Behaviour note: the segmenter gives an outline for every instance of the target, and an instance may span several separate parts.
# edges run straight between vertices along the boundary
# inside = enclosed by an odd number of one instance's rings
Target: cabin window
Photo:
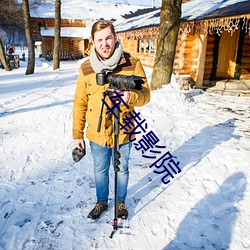
[[[137,42],[137,53],[141,52],[140,51],[140,39],[138,39]]]
[[[155,53],[155,38],[151,38],[150,49],[150,53]]]
[[[143,51],[143,46],[144,48],[143,43],[143,39],[138,39],[137,42],[137,51],[138,53],[142,53]]]
[[[155,53],[155,38],[141,38],[143,39],[138,39],[137,42],[137,52],[140,53]]]

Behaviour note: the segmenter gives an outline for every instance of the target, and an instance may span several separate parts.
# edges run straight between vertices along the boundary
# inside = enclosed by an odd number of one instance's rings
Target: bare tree
[[[170,83],[174,60],[179,28],[181,13],[181,6],[182,0],[162,0],[162,5],[160,17],[160,27],[156,55],[153,71],[151,84],[150,85],[152,90],[159,88],[164,84]]]
[[[23,29],[22,11],[21,6],[16,0],[0,0],[0,29],[2,29],[4,35],[0,37],[0,60],[3,67],[4,67],[6,71],[10,71],[11,70],[10,66],[7,61],[4,47],[4,43],[12,43],[14,42],[14,38],[16,34],[21,34]]]
[[[35,9],[44,4],[46,4],[46,0],[29,0],[29,3],[30,9]]]
[[[22,32],[23,26],[23,18],[21,4],[16,0],[0,0],[0,28],[4,30],[13,41],[13,34],[20,33],[21,30]]]
[[[35,54],[34,43],[32,35],[31,23],[30,18],[29,1],[27,0],[22,0],[23,15],[24,19],[25,34],[28,47],[28,63],[25,75],[33,74],[34,73],[35,63]]]
[[[61,0],[55,0],[55,26],[54,41],[53,58],[53,70],[60,68],[60,60],[59,56],[60,40],[61,16]]]
[[[6,59],[5,51],[4,50],[4,45],[3,47],[1,36],[0,38],[0,59],[1,63],[6,71],[10,71],[11,69]]]

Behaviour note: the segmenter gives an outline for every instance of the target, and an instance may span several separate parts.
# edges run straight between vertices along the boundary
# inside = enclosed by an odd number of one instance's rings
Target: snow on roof
[[[102,18],[110,20],[113,19],[119,19],[122,15],[127,14],[134,12],[139,9],[145,8],[149,8],[150,6],[135,5],[129,4],[118,4],[107,2],[98,2],[91,0],[84,0],[86,1],[78,0],[61,0],[62,4],[61,5],[61,19],[69,19],[73,20],[77,19],[82,20],[94,20]],[[55,5],[52,1],[48,1],[37,8],[30,10],[31,17],[50,18],[54,18],[55,16],[54,9],[55,11]]]
[[[182,4],[182,15],[181,17],[182,21],[190,21],[220,17],[238,15],[250,13],[250,0],[192,0]],[[157,8],[156,10],[145,14],[134,16],[133,14],[131,18],[117,20],[114,24],[117,32],[119,32],[137,29],[145,27],[156,26],[160,24],[160,13],[161,9]]]
[[[182,5],[182,19],[188,21],[205,19],[210,18],[209,15],[210,15],[216,11],[217,11],[227,8],[225,9],[231,8],[235,10],[235,12],[232,12],[231,15],[242,14],[250,13],[250,7],[249,0],[196,0],[190,0],[192,1],[186,3]],[[219,17],[226,16],[225,13],[221,12],[221,15],[216,17]],[[244,8],[247,7],[248,5],[248,8]],[[214,17],[211,18],[215,18],[215,15]]]
[[[147,27],[159,25],[160,21],[160,9],[156,9],[156,10],[145,14],[136,16],[132,18],[124,19],[120,19],[115,22],[114,23],[116,32],[126,31],[127,30],[138,29],[142,27]]]
[[[75,37],[85,39],[89,39],[91,36],[91,28],[77,27],[61,27],[61,37]],[[49,27],[51,28],[41,28],[41,32],[40,30],[42,36],[54,36],[54,30],[56,29]]]

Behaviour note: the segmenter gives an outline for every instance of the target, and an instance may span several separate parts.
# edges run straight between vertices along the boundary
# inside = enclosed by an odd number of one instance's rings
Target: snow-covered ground
[[[95,192],[93,174],[93,164],[88,143],[87,154],[79,163],[73,163],[71,155],[73,145],[71,137],[72,103],[77,75],[81,61],[61,62],[61,69],[53,72],[51,63],[37,58],[35,74],[25,76],[25,63],[21,61],[21,67],[8,72],[0,70],[0,249],[8,250],[27,249],[56,249],[60,250],[79,249],[124,249],[128,250],[175,249],[250,249],[250,198],[249,194],[250,172],[250,99],[207,94],[199,90],[179,91],[174,81],[160,90],[152,92],[151,101],[148,105],[136,110],[141,112],[141,116],[148,123],[148,131],[152,130],[160,139],[159,145],[167,146],[163,153],[169,150],[179,160],[182,171],[166,186],[161,180],[162,176],[154,173],[154,169],[148,167],[156,160],[143,158],[141,153],[133,147],[130,162],[130,177],[127,201],[129,213],[128,223],[130,228],[120,228],[112,239],[108,238],[113,228],[106,221],[113,222],[113,172],[111,168],[110,198],[109,209],[98,222],[91,223],[85,218],[95,203]],[[149,79],[152,70],[146,69]]]

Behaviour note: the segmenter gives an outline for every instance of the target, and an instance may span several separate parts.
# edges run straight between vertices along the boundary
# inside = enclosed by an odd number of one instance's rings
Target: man
[[[104,108],[100,132],[97,132],[98,122],[102,104],[103,92],[109,87],[109,83],[101,86],[96,83],[96,73],[100,73],[104,69],[112,71],[112,74],[131,75],[135,75],[143,77],[143,81],[142,90],[125,90],[120,92],[119,95],[123,95],[120,106],[121,111],[120,116],[120,120],[121,124],[125,124],[123,120],[129,113],[133,111],[134,106],[142,106],[149,102],[150,98],[150,91],[146,80],[145,73],[140,62],[124,52],[122,46],[117,40],[113,24],[108,21],[102,20],[95,22],[92,28],[91,35],[93,43],[93,49],[89,59],[82,64],[79,71],[73,106],[73,139],[76,147],[85,147],[83,130],[87,121],[86,137],[90,140],[90,146],[93,157],[97,202],[95,206],[89,213],[88,218],[97,219],[108,206],[109,184],[109,169],[111,160],[113,160],[114,145],[113,122],[114,119],[111,113],[106,114],[107,110]],[[128,167],[128,161],[132,144],[129,137],[128,131],[121,130],[119,137],[119,151],[121,155],[118,175],[117,214],[118,218],[123,217],[127,218],[128,214],[125,204],[125,199],[127,194],[128,178],[129,174]],[[111,108],[112,104],[108,97],[104,100]]]

